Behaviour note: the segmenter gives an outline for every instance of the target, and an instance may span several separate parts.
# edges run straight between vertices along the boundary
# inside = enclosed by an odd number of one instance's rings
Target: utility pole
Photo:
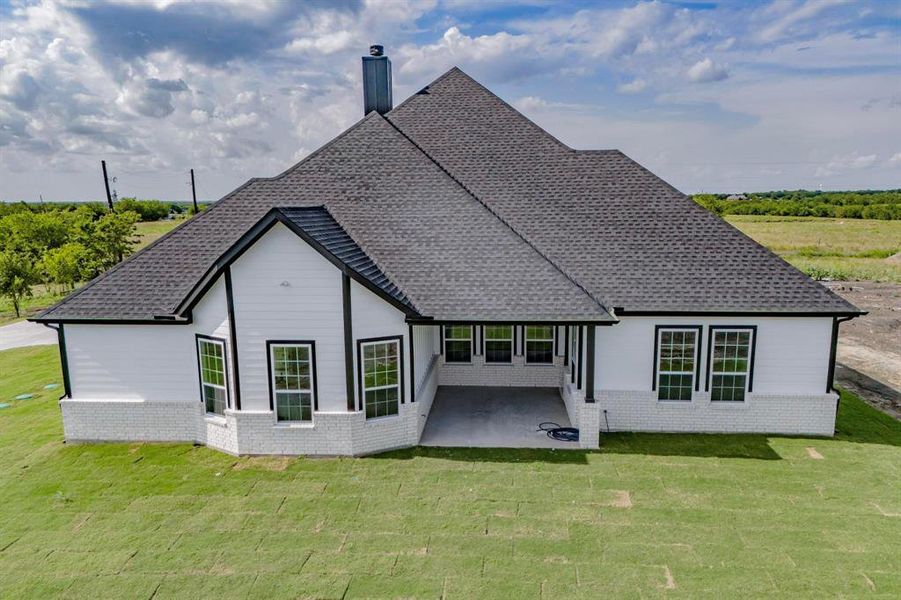
[[[109,210],[110,212],[114,212],[113,202],[110,190],[109,179],[107,171],[106,161],[102,160],[101,162],[106,194]]]
[[[193,203],[193,207],[196,215],[198,211],[198,206],[196,196],[194,170],[192,167],[190,170],[191,179],[191,183]]]

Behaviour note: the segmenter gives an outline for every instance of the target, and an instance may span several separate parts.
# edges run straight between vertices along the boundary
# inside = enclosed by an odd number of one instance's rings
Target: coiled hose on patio
[[[538,425],[538,431],[544,431],[549,438],[560,441],[571,442],[577,442],[579,439],[579,431],[577,428],[569,427],[563,427],[556,423],[552,422],[543,422]]]

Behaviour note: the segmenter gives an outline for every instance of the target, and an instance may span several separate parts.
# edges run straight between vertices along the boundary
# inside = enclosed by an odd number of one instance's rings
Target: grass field
[[[814,277],[841,280],[864,280],[901,282],[901,259],[891,257],[901,252],[901,221],[881,221],[877,220],[728,215],[726,220],[760,243],[779,254],[789,262]]]
[[[0,597],[266,598],[406,598],[793,597],[900,597],[901,577],[901,424],[846,394],[843,398],[836,440],[737,435],[602,435],[601,451],[414,449],[361,459],[238,458],[188,444],[63,445],[57,394],[41,387],[60,380],[55,348],[40,347],[0,352],[0,402],[25,391],[37,394],[0,412]]]

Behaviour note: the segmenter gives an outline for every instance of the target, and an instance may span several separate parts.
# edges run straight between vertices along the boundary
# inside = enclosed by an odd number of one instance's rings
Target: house
[[[66,438],[71,441],[191,441],[236,454],[356,455],[418,444],[437,393],[453,412],[456,386],[495,386],[515,405],[523,388],[551,389],[587,448],[597,448],[601,431],[744,432],[833,435],[838,397],[832,385],[838,323],[862,313],[751,240],[617,150],[579,151],[566,146],[455,67],[396,107],[392,107],[390,63],[375,46],[364,60],[364,118],[314,153],[276,177],[252,179],[211,207],[33,319],[58,329],[65,385],[61,406]]]

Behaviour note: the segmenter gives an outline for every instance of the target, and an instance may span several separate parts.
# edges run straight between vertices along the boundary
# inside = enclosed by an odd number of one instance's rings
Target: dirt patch
[[[666,581],[665,584],[665,589],[676,589],[676,584],[674,578],[670,569],[668,566],[664,566],[664,573]]]
[[[901,352],[898,341],[901,337],[901,284],[886,282],[830,282],[825,285],[868,314],[841,324],[837,354],[836,383],[853,392],[872,405],[901,420]]]
[[[629,491],[616,491],[614,500],[611,502],[611,506],[619,508],[632,508],[633,505],[631,499],[631,495]]]
[[[806,451],[809,457],[816,460],[822,460],[824,459],[823,455],[818,452],[815,448],[811,447],[806,447]]]
[[[248,469],[253,469],[271,471],[285,471],[294,458],[289,456],[278,457],[262,456],[256,457],[248,457],[241,460],[234,464],[232,468],[237,471]]]

